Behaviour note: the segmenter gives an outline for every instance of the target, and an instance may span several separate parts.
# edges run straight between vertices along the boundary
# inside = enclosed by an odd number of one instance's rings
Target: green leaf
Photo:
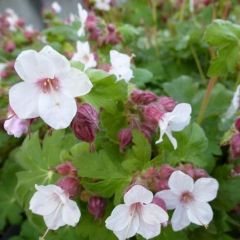
[[[134,77],[133,80],[130,80],[136,84],[136,86],[141,88],[145,86],[145,84],[151,81],[153,77],[153,74],[149,71],[147,69],[139,68],[135,68],[133,69],[133,73]]]
[[[85,101],[93,105],[98,108],[103,108],[110,112],[114,112],[118,103],[118,102],[125,101],[127,98],[127,84],[123,81],[116,81],[115,77],[111,75],[108,75],[102,79],[103,75],[99,76],[97,76],[99,71],[93,72],[92,70],[91,74],[93,75],[89,78],[92,80],[94,86],[93,87],[91,91],[88,95],[82,97]]]
[[[0,218],[0,230],[1,230],[5,227],[7,222],[11,224],[18,224],[22,219],[22,215],[21,217],[22,210],[17,202],[14,191],[17,181],[15,174],[19,169],[15,163],[14,164],[13,159],[9,158],[1,170],[0,187],[0,213],[1,211]]]

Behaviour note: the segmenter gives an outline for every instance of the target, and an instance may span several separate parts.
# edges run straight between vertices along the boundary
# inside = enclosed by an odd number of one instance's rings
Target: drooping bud
[[[72,128],[74,133],[77,138],[83,141],[90,143],[94,142],[96,134],[99,128],[99,118],[98,113],[94,107],[89,104],[85,103],[78,106],[78,108],[77,113],[72,122]]]
[[[118,137],[119,143],[120,151],[123,151],[126,147],[128,145],[132,142],[132,132],[130,128],[125,128],[119,131],[121,132],[118,133]]]
[[[106,206],[106,200],[102,198],[97,196],[93,196],[92,198],[91,196],[88,202],[88,210],[90,214],[94,216],[95,219],[98,219],[103,217],[105,212]]]
[[[160,198],[156,196],[154,196],[152,202],[153,203],[157,205],[163,209],[163,210],[167,211],[166,205],[163,199]]]
[[[235,125],[236,129],[240,132],[240,118],[237,118],[235,121]]]
[[[230,153],[232,158],[235,159],[239,158],[240,156],[240,133],[238,133],[234,135],[230,141]]]
[[[11,108],[9,108],[8,114],[8,118],[4,123],[4,129],[7,131],[8,135],[12,135],[17,138],[21,137],[23,135],[28,133],[29,127],[31,123],[31,120],[29,119],[21,119],[15,114]]]
[[[131,94],[131,99],[134,103],[138,104],[142,104],[144,105],[148,104],[157,100],[157,96],[153,93],[149,91],[143,91],[139,90],[135,89],[137,90],[133,90]]]
[[[176,104],[177,104],[175,100],[169,97],[163,96],[161,97],[159,97],[158,101],[160,105],[162,105],[164,107],[165,111],[170,112],[175,108]]]
[[[67,162],[60,164],[55,168],[58,174],[62,175],[63,176],[77,176],[77,170],[72,164],[70,161],[67,161]]]
[[[78,195],[80,191],[80,184],[78,179],[74,177],[70,177],[68,176],[66,177],[65,177],[59,180],[57,184],[60,187],[66,192],[69,194],[69,197],[74,197]]]
[[[168,164],[162,164],[160,168],[158,174],[161,179],[168,179],[170,176],[175,170],[173,167]]]

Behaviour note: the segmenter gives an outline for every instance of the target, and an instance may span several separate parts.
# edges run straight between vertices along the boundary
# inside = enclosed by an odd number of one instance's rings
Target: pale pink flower
[[[60,13],[62,10],[62,9],[61,5],[57,2],[56,1],[52,3],[51,6],[52,10],[56,13]]]
[[[168,221],[168,214],[160,207],[152,202],[153,198],[153,194],[148,190],[144,187],[140,185],[134,185],[124,196],[124,204],[121,204],[115,207],[111,214],[111,216],[106,219],[106,227],[111,230],[112,230],[119,240],[124,240],[132,237],[137,234],[139,234],[143,237],[147,239],[153,238],[160,234],[161,228],[161,223]]]
[[[55,185],[40,186],[36,185],[35,187],[37,191],[33,196],[30,201],[30,210],[34,213],[43,216],[46,225],[48,229],[55,230],[65,225],[76,226],[80,219],[81,215],[80,211],[75,201],[71,200],[68,195],[64,190],[59,187]]]
[[[23,51],[17,58],[15,64],[15,70],[23,81],[23,82],[15,84],[9,91],[9,98],[10,104],[14,112],[22,119],[27,119],[40,117],[50,126],[55,129],[62,129],[68,127],[70,124],[77,111],[77,105],[74,98],[89,93],[93,85],[86,74],[75,68],[72,68],[69,61],[62,55],[49,46],[46,46],[39,52],[32,50]]]
[[[156,194],[156,196],[164,200],[166,204],[167,209],[175,209],[171,220],[172,226],[174,231],[179,231],[186,227],[192,223],[199,225],[207,226],[211,221],[213,217],[213,212],[211,206],[207,203],[216,198],[217,193],[219,186],[218,182],[213,178],[199,178],[194,184],[194,179],[180,171],[175,171],[170,177],[168,183],[170,189],[161,191]]]
[[[95,7],[100,10],[105,11],[109,11],[111,6],[111,0],[95,0]]]

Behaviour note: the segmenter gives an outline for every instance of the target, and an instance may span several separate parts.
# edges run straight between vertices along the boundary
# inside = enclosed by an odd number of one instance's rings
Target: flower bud
[[[194,179],[198,179],[204,177],[208,177],[208,173],[203,169],[199,168],[195,168],[194,171]]]
[[[77,113],[72,122],[72,128],[74,133],[77,138],[83,141],[91,143],[94,142],[95,138],[97,132],[99,127],[98,128],[99,122],[98,113],[94,107],[89,104],[85,103],[78,106],[78,108]]]
[[[152,202],[153,203],[157,205],[163,209],[163,210],[167,211],[166,205],[163,199],[160,198],[156,196],[154,196]]]
[[[67,161],[67,162],[60,164],[55,168],[58,174],[62,175],[63,176],[77,176],[77,170],[72,164],[70,161]]]
[[[25,25],[25,20],[23,18],[19,18],[16,23],[16,26],[23,28]]]
[[[178,170],[179,170],[192,177],[193,179],[195,176],[195,170],[192,164],[185,164],[180,166],[179,165]]]
[[[171,176],[170,175],[176,170],[168,164],[165,164],[161,165],[161,166],[159,170],[159,173],[158,174],[161,179],[167,179]]]
[[[150,104],[145,106],[143,112],[143,116],[145,121],[148,122],[152,123],[156,125],[157,125],[159,121],[162,117],[164,114],[164,110],[162,106],[162,109],[160,105],[159,107],[158,104],[152,103]]]
[[[107,35],[104,41],[105,44],[110,44],[115,45],[119,43],[120,41],[121,43],[121,38],[119,34],[116,30],[115,26],[113,24],[109,24],[107,27],[108,34]]]
[[[151,140],[152,136],[156,129],[156,126],[150,123],[149,124],[145,123],[140,126],[140,130],[145,136],[150,142]]]
[[[129,145],[132,141],[132,132],[130,128],[126,128],[119,131],[121,132],[118,133],[118,137],[119,143],[120,151],[123,151],[127,145]]]
[[[60,187],[66,192],[69,194],[69,197],[73,197],[77,196],[80,192],[80,187],[79,180],[77,178],[73,177],[65,177],[61,179],[60,179],[57,184]]]
[[[154,191],[157,192],[162,190],[166,190],[169,189],[168,183],[168,179],[161,179],[155,178],[154,181]]]
[[[231,174],[233,177],[240,176],[240,165],[235,166],[232,170],[231,173]]]
[[[135,89],[137,90],[133,90],[131,94],[131,99],[134,103],[139,104],[147,105],[148,104],[157,100],[157,96],[153,93],[149,91],[143,91],[139,90]]]
[[[239,158],[240,156],[240,133],[238,133],[234,135],[230,141],[230,153],[232,158],[235,159]]]
[[[235,121],[235,127],[240,133],[240,118],[237,118]]]
[[[9,53],[10,53],[16,49],[16,46],[14,42],[13,41],[9,41],[5,44],[4,49],[5,51]]]
[[[164,107],[165,111],[170,112],[173,110],[177,103],[176,102],[176,101],[169,97],[163,96],[161,97],[159,97],[158,101],[160,105],[162,105]]]
[[[97,196],[93,196],[92,198],[91,196],[88,202],[88,209],[89,213],[95,217],[95,219],[98,219],[103,217],[105,212],[106,206],[106,200],[102,198]]]

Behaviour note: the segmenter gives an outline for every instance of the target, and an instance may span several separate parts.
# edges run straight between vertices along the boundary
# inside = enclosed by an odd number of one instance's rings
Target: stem
[[[39,238],[39,240],[45,240],[45,238],[49,231],[49,229],[47,229],[42,237]]]
[[[195,48],[191,45],[191,46],[190,48],[196,64],[200,75],[203,83],[205,83],[206,79],[206,78],[203,71],[202,67],[200,63],[200,61],[196,52]]]
[[[185,6],[186,4],[186,0],[183,0],[181,7],[180,12],[179,20],[182,21],[184,17]]]
[[[199,113],[197,120],[197,121],[200,125],[202,121],[203,121],[206,110],[211,96],[212,91],[215,85],[218,80],[218,78],[216,77],[212,77],[214,78],[211,78],[208,84],[206,92],[202,102],[201,105]]]

